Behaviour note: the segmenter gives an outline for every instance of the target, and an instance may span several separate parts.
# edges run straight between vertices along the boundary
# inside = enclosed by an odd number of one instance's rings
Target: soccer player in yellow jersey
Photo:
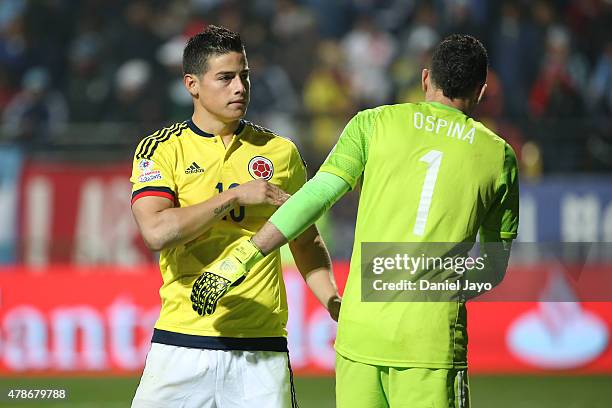
[[[132,210],[144,240],[150,249],[160,252],[160,266],[163,282],[160,292],[162,304],[142,378],[133,401],[132,407],[288,407],[296,404],[287,350],[286,327],[288,312],[279,251],[273,251],[250,266],[250,273],[211,309],[197,308],[191,299],[194,283],[211,264],[243,246],[287,198],[304,184],[306,176],[303,162],[294,143],[267,130],[243,120],[249,101],[250,88],[248,63],[240,35],[223,28],[212,26],[189,39],[183,54],[184,85],[193,98],[194,112],[191,119],[160,130],[141,141],[135,153],[132,177]],[[338,316],[339,300],[332,276],[329,255],[316,229],[311,227],[291,242],[290,247],[298,268],[309,286],[334,319]]]

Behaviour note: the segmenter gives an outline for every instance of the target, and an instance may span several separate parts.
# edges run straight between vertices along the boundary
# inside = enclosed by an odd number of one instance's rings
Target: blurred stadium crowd
[[[254,0],[249,2],[226,0],[112,0],[1,0],[0,5],[0,112],[2,120],[1,140],[28,144],[28,149],[48,149],[85,144],[90,148],[109,147],[128,153],[142,136],[163,124],[188,118],[192,103],[181,82],[181,52],[187,38],[212,22],[242,32],[252,70],[252,100],[247,117],[297,141],[312,169],[316,170],[347,120],[358,110],[381,104],[420,100],[420,70],[427,65],[432,47],[449,32],[467,32],[480,38],[490,51],[491,68],[487,97],[475,115],[509,141],[520,156],[524,177],[536,177],[543,172],[605,171],[612,169],[612,49],[609,0],[522,0],[493,2],[481,0]]]
[[[360,110],[381,104],[421,100],[420,70],[428,65],[432,47],[445,35],[455,32],[470,33],[481,39],[489,51],[491,66],[486,97],[474,115],[512,144],[518,154],[523,179],[537,179],[544,173],[612,172],[612,47],[611,2],[607,0],[524,0],[502,1],[470,0],[110,0],[0,0],[0,146],[19,146],[27,158],[92,163],[128,163],[138,140],[163,125],[187,119],[193,110],[191,100],[182,83],[182,50],[187,39],[208,24],[222,25],[240,32],[246,44],[251,71],[252,93],[247,118],[296,141],[313,175],[351,116]],[[330,227],[321,226],[335,256],[349,258],[357,198],[351,194],[333,210]]]

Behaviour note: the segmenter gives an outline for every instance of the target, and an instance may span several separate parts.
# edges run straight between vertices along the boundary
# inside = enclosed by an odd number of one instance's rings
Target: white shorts
[[[156,343],[152,343],[146,362],[143,374],[132,403],[132,408],[228,408],[246,407],[287,408],[296,406],[291,373],[287,353],[267,351],[229,351],[187,348]]]

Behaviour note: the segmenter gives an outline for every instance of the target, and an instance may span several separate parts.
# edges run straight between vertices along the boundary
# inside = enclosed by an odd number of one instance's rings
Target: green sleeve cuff
[[[311,225],[323,214],[344,194],[350,189],[349,184],[342,178],[334,174],[320,171],[295,194],[276,211],[269,221],[279,230],[288,241],[293,240]]]
[[[343,180],[348,184],[349,184],[350,190],[354,190],[357,180],[348,173],[331,165],[327,164],[323,164],[318,172],[323,172],[329,174],[335,175]]]

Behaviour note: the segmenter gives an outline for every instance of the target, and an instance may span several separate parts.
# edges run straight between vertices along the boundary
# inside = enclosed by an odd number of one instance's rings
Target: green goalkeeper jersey
[[[362,184],[349,277],[345,289],[336,342],[336,351],[349,359],[370,364],[403,367],[462,368],[467,366],[467,316],[464,302],[362,302],[361,297],[361,244],[370,242],[474,242],[479,231],[481,237],[491,241],[516,238],[518,224],[518,172],[515,154],[509,145],[482,124],[451,107],[434,102],[384,106],[360,112],[347,125],[334,148],[320,170],[337,175],[354,187],[361,177]]]

